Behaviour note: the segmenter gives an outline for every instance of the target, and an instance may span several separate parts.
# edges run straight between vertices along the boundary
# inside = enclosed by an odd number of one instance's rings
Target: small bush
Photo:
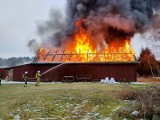
[[[135,100],[137,96],[137,91],[128,84],[127,84],[123,87],[125,87],[125,89],[121,91],[118,91],[117,93],[117,97],[122,100]]]
[[[137,107],[140,111],[141,117],[142,115],[145,120],[147,118],[152,119],[153,115],[157,115],[160,116],[160,87],[154,87],[156,86],[149,88],[142,92],[139,92],[139,93],[136,100],[136,109]]]
[[[130,98],[130,100],[133,99],[131,100],[135,99],[135,101],[131,104],[119,110],[118,113],[117,113],[120,118],[125,118],[123,117],[130,119],[136,120],[137,119],[142,119],[142,118],[146,120],[152,120],[154,116],[155,117],[159,119],[160,119],[160,87],[154,86],[144,89],[146,90],[139,90],[135,91],[130,90],[122,92],[122,94],[119,94],[121,99],[125,99]],[[136,116],[133,116],[132,113],[133,111],[137,111],[140,113]]]

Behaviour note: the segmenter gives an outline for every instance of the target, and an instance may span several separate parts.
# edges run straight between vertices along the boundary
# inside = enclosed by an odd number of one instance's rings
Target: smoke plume
[[[40,43],[37,42],[36,39],[33,39],[29,41],[27,45],[29,47],[30,51],[34,53],[35,55],[41,46]]]
[[[74,22],[80,19],[86,19],[88,25],[89,23],[89,28],[93,33],[98,31],[105,30],[105,32],[110,28],[111,28],[123,31],[127,33],[133,33],[141,31],[147,27],[148,26],[152,24],[151,21],[152,10],[153,8],[157,9],[160,5],[160,1],[158,0],[68,0],[67,19],[68,26],[67,33],[72,35],[76,28],[75,29]]]
[[[42,47],[46,48],[50,48],[54,46],[60,46],[62,41],[64,37],[64,31],[66,27],[66,25],[65,18],[63,14],[60,10],[52,9],[50,10],[49,19],[46,21],[38,21],[37,24],[37,37],[30,40],[27,45],[32,52],[36,53],[39,48]],[[39,44],[38,42],[39,40]]]
[[[50,17],[48,21],[40,23],[38,23],[38,35],[39,35],[42,42],[42,46],[52,47],[55,46],[59,46],[63,45],[64,41],[69,38],[73,41],[72,37],[78,30],[78,29],[75,25],[76,21],[83,20],[82,25],[83,27],[91,38],[92,41],[96,44],[101,42],[106,41],[107,44],[112,41],[118,39],[125,39],[133,37],[135,33],[144,33],[148,28],[152,28],[153,24],[152,19],[153,9],[156,10],[160,8],[160,0],[67,0],[66,15],[66,19],[64,16],[60,11],[52,9],[50,13]]]
[[[44,41],[41,43],[49,45],[47,44],[49,44],[53,46],[53,45],[55,46],[59,46],[61,43],[61,41],[63,37],[63,31],[64,31],[66,27],[65,20],[64,16],[61,11],[53,9],[51,9],[50,13],[50,17],[48,21],[40,23],[38,23],[38,35],[42,37],[40,38]]]
[[[66,34],[67,36],[71,36],[75,34],[77,32],[77,28],[75,26],[75,22],[78,20],[85,19],[85,21],[82,25],[83,27],[83,25],[87,26],[87,34],[89,34],[93,43],[99,43],[103,40],[105,40],[107,44],[112,41],[115,40],[123,40],[128,38],[132,38],[132,37],[137,38],[139,37],[133,36],[137,34],[137,33],[141,34],[145,34],[146,30],[148,35],[148,29],[153,29],[155,21],[152,19],[154,10],[155,11],[159,11],[157,10],[160,9],[160,0],[68,0],[67,9],[67,25]],[[137,42],[137,43],[133,45],[135,46],[140,43]]]

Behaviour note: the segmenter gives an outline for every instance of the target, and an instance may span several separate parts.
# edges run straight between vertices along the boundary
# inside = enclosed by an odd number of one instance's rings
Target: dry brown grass
[[[148,83],[160,84],[160,76],[159,78],[147,77],[138,77],[137,81],[139,82]]]

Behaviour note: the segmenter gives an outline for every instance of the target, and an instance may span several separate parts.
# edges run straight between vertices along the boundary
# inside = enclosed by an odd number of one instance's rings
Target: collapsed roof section
[[[83,62],[81,63],[88,62],[135,62],[137,61],[135,56],[133,52],[130,50],[129,50],[126,52],[125,52],[121,50],[119,52],[115,52],[109,53],[104,51],[98,52],[90,52],[88,49],[87,53],[82,53],[80,50],[78,53],[74,51],[67,51],[65,50],[61,51],[57,49],[57,50],[54,51],[52,50],[45,51],[47,50],[43,49],[38,52],[33,61],[34,62],[40,62],[57,63],[76,63]]]

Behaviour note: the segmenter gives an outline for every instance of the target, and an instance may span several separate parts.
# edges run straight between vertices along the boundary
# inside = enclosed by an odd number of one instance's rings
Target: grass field
[[[5,84],[0,86],[0,119],[6,120],[13,119],[19,116],[23,120],[29,120],[27,119],[34,120],[44,119],[61,120],[98,120],[102,119],[102,120],[106,119],[110,120],[111,118],[116,120],[120,120],[125,118],[125,116],[120,116],[116,113],[119,109],[123,107],[128,106],[133,103],[132,98],[130,98],[130,94],[135,90],[142,90],[151,85],[143,84],[134,85],[122,84],[112,84],[90,83],[74,83],[70,84],[64,83],[65,84],[58,83],[53,84],[40,84],[40,86],[34,86],[34,84],[30,84],[26,87],[23,86],[23,84]]]

